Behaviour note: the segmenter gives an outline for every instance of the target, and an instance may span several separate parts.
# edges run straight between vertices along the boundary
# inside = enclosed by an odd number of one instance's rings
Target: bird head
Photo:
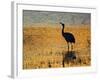
[[[59,23],[64,27],[65,24],[61,22]]]

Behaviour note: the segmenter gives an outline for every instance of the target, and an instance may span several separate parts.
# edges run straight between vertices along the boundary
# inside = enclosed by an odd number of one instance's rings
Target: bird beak
[[[62,22],[59,23],[62,24]]]

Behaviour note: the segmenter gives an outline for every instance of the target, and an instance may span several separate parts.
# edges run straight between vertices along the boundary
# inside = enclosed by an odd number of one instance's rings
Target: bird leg
[[[71,52],[73,49],[73,44],[71,42]]]
[[[68,53],[69,51],[69,42],[67,43],[68,45]]]
[[[65,67],[64,60],[63,58],[62,62],[62,66]]]

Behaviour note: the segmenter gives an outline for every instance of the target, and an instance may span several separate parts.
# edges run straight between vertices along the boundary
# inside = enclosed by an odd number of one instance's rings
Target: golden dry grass
[[[61,27],[58,25],[34,25],[30,27],[24,27],[23,30],[23,69],[28,69],[45,68],[50,68],[50,67],[54,68],[58,68],[62,67],[62,65],[63,55],[66,54],[67,50],[67,44],[63,37],[61,33]],[[76,42],[74,46],[74,50],[77,58],[73,61],[71,61],[68,63],[65,62],[65,67],[82,66],[90,66],[91,62],[90,45],[91,38],[90,33],[91,35],[90,29],[90,25],[66,25],[69,27],[65,27],[65,32],[70,32],[75,36]],[[47,26],[49,27],[44,27]],[[52,27],[55,26],[57,27]]]

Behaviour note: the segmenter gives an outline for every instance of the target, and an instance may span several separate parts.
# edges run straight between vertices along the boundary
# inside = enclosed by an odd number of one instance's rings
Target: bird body
[[[71,33],[65,32],[67,33],[62,34],[67,42],[71,43],[75,43],[75,39],[72,33]]]

